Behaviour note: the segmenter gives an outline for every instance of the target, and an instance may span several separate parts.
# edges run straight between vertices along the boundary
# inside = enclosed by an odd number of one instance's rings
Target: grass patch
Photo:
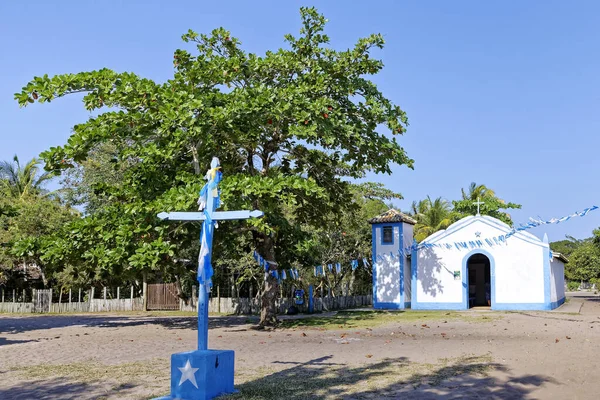
[[[129,382],[149,379],[153,381],[160,380],[169,381],[170,360],[166,358],[156,358],[151,360],[136,362],[111,365],[103,364],[93,360],[83,362],[64,364],[44,364],[14,367],[9,369],[29,379],[67,378],[86,383],[92,383],[101,380],[107,380],[114,381],[118,384],[128,383]]]
[[[236,376],[236,388],[240,392],[222,398],[229,400],[311,399],[368,398],[402,398],[404,393],[422,390],[425,395],[432,386],[442,391],[451,389],[440,386],[450,379],[456,380],[465,385],[480,385],[491,370],[503,368],[493,363],[491,356],[487,354],[478,356],[465,356],[457,358],[440,359],[435,364],[410,362],[407,358],[384,359],[361,365],[351,366],[329,362],[330,356],[286,367],[282,370],[267,368],[237,371]],[[65,378],[74,381],[92,384],[100,382],[108,383],[112,387],[113,395],[132,396],[126,391],[136,387],[142,387],[157,395],[161,393],[167,394],[169,385],[169,359],[158,358],[150,360],[112,365],[101,364],[95,360],[66,364],[43,364],[32,366],[16,367],[9,369],[28,380]]]
[[[502,367],[493,363],[490,355],[468,356],[451,359],[444,359],[435,364],[413,363],[403,358],[382,360],[372,364],[351,367],[328,363],[324,360],[302,364],[280,371],[263,368],[237,375],[236,387],[240,392],[223,398],[228,400],[241,399],[253,400],[264,399],[303,399],[312,398],[316,399],[363,398],[403,398],[402,393],[409,392],[414,396],[417,389],[436,387],[450,379],[460,379],[471,384],[476,384],[478,380],[484,379],[491,370]]]
[[[324,330],[366,328],[371,328],[385,325],[393,323],[405,323],[416,322],[462,320],[472,322],[490,322],[499,317],[490,315],[481,315],[473,313],[467,315],[456,312],[448,311],[418,311],[407,310],[394,312],[386,311],[341,311],[332,316],[314,316],[303,318],[282,320],[281,328],[309,328]]]

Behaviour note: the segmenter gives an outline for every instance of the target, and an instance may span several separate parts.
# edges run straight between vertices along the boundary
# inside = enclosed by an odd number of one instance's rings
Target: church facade
[[[512,230],[508,225],[495,218],[477,215],[463,218],[445,229],[430,236],[414,248],[412,231],[416,221],[394,209],[389,211],[369,221],[372,225],[373,251],[373,285],[374,307],[384,309],[410,308],[414,309],[463,310],[478,306],[489,307],[493,310],[548,310],[556,308],[564,302],[564,264],[567,260],[561,255],[550,251],[547,237],[542,240],[527,232],[518,232],[505,239],[501,239]]]

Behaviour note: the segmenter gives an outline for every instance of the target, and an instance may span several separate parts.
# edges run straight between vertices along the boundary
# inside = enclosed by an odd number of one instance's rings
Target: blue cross
[[[213,267],[211,263],[213,234],[218,220],[236,220],[262,217],[264,213],[258,210],[250,211],[216,211],[220,206],[220,193],[218,186],[222,178],[222,174],[218,158],[214,157],[211,163],[211,168],[206,175],[207,182],[200,192],[200,197],[198,201],[200,212],[162,212],[158,214],[159,218],[165,220],[192,221],[203,221],[200,239],[201,247],[199,256],[197,277],[199,284],[198,315],[198,350],[208,350],[208,295],[212,286]]]

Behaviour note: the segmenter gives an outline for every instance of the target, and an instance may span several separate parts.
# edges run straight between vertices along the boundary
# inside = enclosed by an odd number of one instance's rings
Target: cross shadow
[[[245,399],[313,399],[317,400],[334,399],[397,398],[408,399],[485,399],[489,398],[524,399],[535,389],[547,383],[559,384],[553,377],[536,375],[510,376],[509,371],[502,365],[491,362],[483,362],[477,358],[466,358],[452,365],[426,366],[412,363],[405,357],[384,359],[378,362],[357,367],[346,366],[327,362],[332,356],[328,356],[302,363],[283,361],[276,363],[283,364],[295,364],[294,366],[247,382],[237,386],[239,393],[223,397],[222,400]],[[498,372],[508,376],[507,380],[492,376],[489,372]]]

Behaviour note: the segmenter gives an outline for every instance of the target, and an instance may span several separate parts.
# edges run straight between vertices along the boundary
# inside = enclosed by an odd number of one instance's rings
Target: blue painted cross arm
[[[264,213],[258,210],[248,211],[217,211],[212,213],[211,218],[214,220],[233,220],[255,218],[263,217]],[[193,221],[202,221],[206,219],[206,216],[204,212],[162,212],[157,215],[159,219],[168,220]]]

